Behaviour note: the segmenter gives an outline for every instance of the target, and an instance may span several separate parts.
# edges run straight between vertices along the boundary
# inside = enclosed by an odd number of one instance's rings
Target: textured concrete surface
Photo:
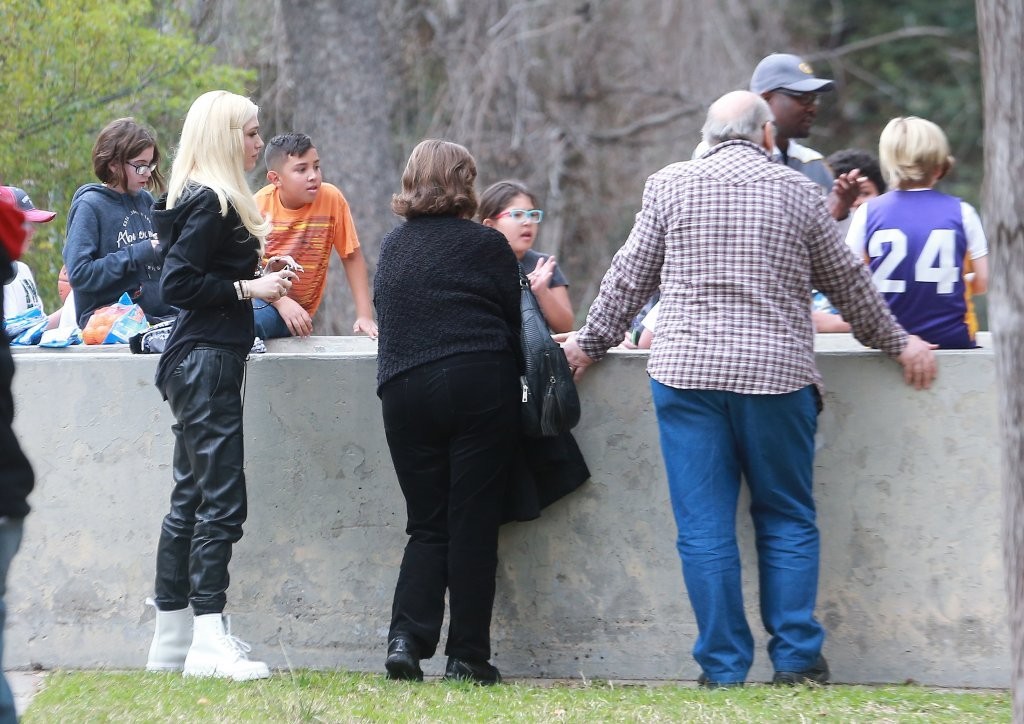
[[[13,670],[4,672],[14,697],[16,713],[20,717],[24,714],[34,697],[42,688],[46,672]]]
[[[897,366],[842,334],[821,338],[818,358],[828,386],[816,468],[816,493],[823,536],[819,615],[828,630],[825,652],[839,682],[902,682],[909,679],[940,686],[1005,687],[1010,675],[999,531],[1001,514],[994,364],[991,348],[940,354],[940,379],[934,390],[918,393],[904,386]],[[271,665],[381,670],[392,592],[405,539],[403,503],[386,448],[374,385],[375,344],[359,337],[277,341],[248,365],[245,408],[250,517],[232,563],[228,608],[236,631]],[[152,625],[144,599],[151,594],[155,543],[170,491],[171,415],[152,384],[156,360],[115,348],[17,352],[17,428],[39,475],[24,544],[11,573],[5,664],[9,667],[131,668],[144,666]],[[643,353],[616,353],[593,369],[580,385],[585,413],[576,434],[593,473],[593,481],[531,522],[503,529],[493,633],[495,662],[508,676],[691,680],[699,673],[689,654],[697,630],[684,591]],[[739,523],[749,615],[759,646],[751,680],[771,677],[757,611],[756,567],[749,521],[743,513]],[[424,663],[427,674],[441,673],[443,656]]]

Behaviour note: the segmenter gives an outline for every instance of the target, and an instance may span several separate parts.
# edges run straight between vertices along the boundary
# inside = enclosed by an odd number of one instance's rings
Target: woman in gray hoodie
[[[74,296],[79,326],[84,328],[96,308],[117,302],[125,291],[143,310],[151,321],[176,314],[176,309],[164,303],[159,290],[162,261],[152,217],[153,197],[149,191],[163,189],[163,178],[158,169],[160,153],[152,132],[131,118],[123,118],[110,122],[98,135],[92,154],[94,172],[101,183],[85,184],[76,191],[70,207],[63,257]]]

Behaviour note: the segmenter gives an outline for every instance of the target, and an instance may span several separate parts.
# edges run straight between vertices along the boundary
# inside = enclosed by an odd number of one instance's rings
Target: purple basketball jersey
[[[867,241],[866,250],[875,283],[900,323],[909,332],[944,348],[971,348],[976,346],[968,324],[967,290],[963,275],[967,244],[960,199],[932,190],[908,191],[894,190],[868,202],[865,235]]]

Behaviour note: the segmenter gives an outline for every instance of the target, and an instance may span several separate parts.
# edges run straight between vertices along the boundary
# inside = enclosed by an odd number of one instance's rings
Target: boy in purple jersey
[[[942,348],[974,348],[977,326],[971,295],[986,292],[988,279],[987,240],[975,209],[964,201],[934,190],[934,185],[948,173],[953,163],[946,137],[940,126],[919,117],[899,117],[891,120],[881,134],[878,155],[892,191],[861,205],[853,215],[846,242],[856,254],[867,258],[876,285],[904,329]]]

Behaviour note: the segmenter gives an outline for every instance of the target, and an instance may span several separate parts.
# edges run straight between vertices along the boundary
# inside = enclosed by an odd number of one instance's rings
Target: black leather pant
[[[449,596],[450,618],[446,654],[472,660],[490,659],[490,624],[494,598],[499,524],[511,463],[518,444],[519,390],[515,357],[510,353],[484,353],[462,354],[417,367],[382,386],[381,393],[385,429],[391,455],[407,506],[409,540],[405,550],[394,597],[389,640],[401,634],[413,640],[422,658],[434,655],[442,626],[446,588]]]
[[[196,347],[170,376],[166,386],[168,401],[176,420],[172,428],[175,438],[172,470],[174,483],[170,511],[163,521],[157,554],[155,602],[159,610],[179,610],[191,603],[194,615],[220,613],[224,610],[229,581],[228,568],[233,546],[242,536],[242,526],[247,516],[247,502],[243,463],[242,404],[241,395],[245,361],[237,355],[223,349]]]

